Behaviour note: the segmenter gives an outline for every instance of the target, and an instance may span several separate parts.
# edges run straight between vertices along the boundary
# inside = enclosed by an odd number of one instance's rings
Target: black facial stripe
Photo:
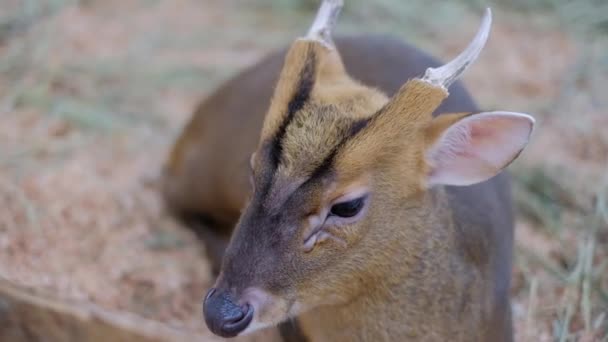
[[[316,167],[309,178],[306,182],[307,183],[311,181],[320,177],[326,173],[332,168],[333,162],[338,151],[338,146],[336,146],[325,158],[320,165]]]
[[[273,140],[270,155],[274,168],[278,167],[281,157],[283,148],[282,143],[287,128],[294,116],[296,112],[300,110],[309,99],[312,89],[314,85],[316,69],[316,57],[313,50],[308,49],[304,66],[299,76],[299,79],[295,94],[288,104],[287,113],[285,118],[279,128]]]
[[[370,121],[370,118],[364,118],[353,123],[353,124],[350,129],[349,133],[342,143],[358,134],[359,132],[367,126]]]
[[[378,118],[384,111],[385,113],[385,108],[387,108],[386,104],[385,106],[384,106],[378,110],[368,118],[368,125],[379,119]]]
[[[332,150],[323,161],[313,172],[310,177],[307,181],[307,183],[311,181],[320,177],[328,172],[332,167],[336,156],[340,150],[346,143],[350,139],[357,135],[362,129],[366,127],[369,121],[369,118],[365,118],[354,122],[351,126],[349,132],[342,139]]]

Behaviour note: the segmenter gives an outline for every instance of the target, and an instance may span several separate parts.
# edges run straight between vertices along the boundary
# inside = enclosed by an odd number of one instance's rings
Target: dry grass
[[[199,299],[210,280],[201,247],[164,214],[153,182],[167,149],[196,102],[216,84],[273,48],[304,32],[316,2],[311,0],[252,1],[138,0],[3,0],[0,9],[0,277],[62,296],[90,301],[106,307],[123,309],[182,328],[205,333],[199,318]],[[465,80],[483,107],[532,112],[540,121],[531,147],[513,167],[519,214],[513,290],[515,323],[518,341],[608,341],[608,333],[608,97],[608,4],[601,1],[517,0],[508,7],[494,5],[495,27],[487,49]],[[396,34],[446,58],[458,51],[474,30],[485,1],[465,0],[451,2],[350,0],[340,24],[341,32],[381,31]]]

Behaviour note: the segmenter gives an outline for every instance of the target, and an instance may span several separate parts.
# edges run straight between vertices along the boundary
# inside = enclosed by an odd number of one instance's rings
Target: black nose
[[[254,311],[252,306],[248,304],[242,306],[235,304],[231,297],[227,292],[223,292],[213,288],[208,293],[203,304],[203,312],[206,324],[211,331],[215,334],[224,337],[234,337],[247,328],[253,318]]]

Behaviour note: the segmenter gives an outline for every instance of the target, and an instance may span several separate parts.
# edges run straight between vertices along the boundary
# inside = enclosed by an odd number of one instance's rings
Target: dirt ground
[[[1,0],[0,5],[0,279],[54,298],[132,314],[209,340],[211,336],[201,319],[201,300],[212,280],[202,244],[165,213],[158,192],[157,179],[168,149],[197,102],[222,81],[270,51],[304,33],[313,14],[315,1],[297,0],[224,1],[166,0]],[[541,2],[514,1],[512,7],[493,5],[495,22],[486,51],[463,79],[483,108],[530,112],[539,122],[531,146],[512,168],[518,215],[512,295],[517,341],[608,341],[608,96],[608,3],[550,1]],[[432,12],[427,2],[376,1],[348,0],[338,32],[385,32],[404,38],[446,59],[460,51],[476,29],[484,1],[433,2]]]

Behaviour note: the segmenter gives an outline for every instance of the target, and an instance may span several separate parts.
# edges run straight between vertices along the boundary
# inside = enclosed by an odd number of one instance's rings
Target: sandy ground
[[[201,319],[200,300],[212,281],[203,245],[165,213],[157,189],[158,174],[168,148],[196,103],[222,79],[260,58],[270,48],[295,37],[298,27],[279,32],[292,18],[275,19],[268,7],[251,7],[251,14],[229,15],[235,8],[233,2],[157,1],[89,1],[57,8],[43,8],[0,35],[0,122],[0,278],[60,298],[92,303],[104,308],[129,312],[177,329],[209,335]],[[599,85],[606,86],[605,70],[581,76],[577,69],[586,59],[575,36],[539,21],[527,21],[508,13],[498,19],[486,51],[464,80],[484,107],[535,113],[540,123],[532,144],[515,168],[516,179],[521,180],[519,196],[527,196],[525,181],[531,170],[550,170],[563,191],[563,214],[556,222],[521,215],[517,228],[516,264],[513,276],[514,315],[518,341],[552,341],[565,317],[571,340],[598,341],[606,328],[607,299],[596,295],[586,296],[581,287],[586,279],[607,291],[608,281],[603,274],[608,236],[605,218],[592,219],[608,183],[605,172],[608,161],[606,98],[599,96]],[[476,27],[475,16],[455,29],[443,31],[433,26],[418,39],[440,56],[449,57],[458,52]],[[268,35],[255,42],[246,30],[252,26]],[[581,260],[590,260],[587,272],[573,272]],[[597,234],[586,233],[587,221],[597,225]],[[14,12],[20,2],[2,4]],[[569,280],[560,279],[559,273],[570,276]],[[594,299],[590,307],[583,299]]]

